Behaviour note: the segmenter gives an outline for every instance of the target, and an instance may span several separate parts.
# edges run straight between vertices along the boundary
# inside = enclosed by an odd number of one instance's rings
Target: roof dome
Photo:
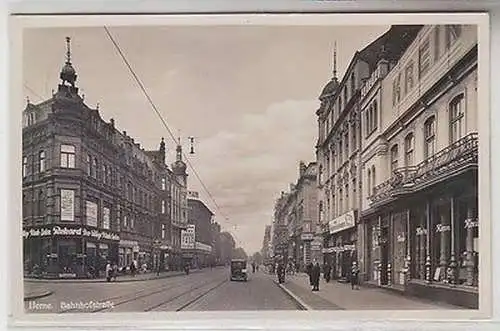
[[[320,98],[325,96],[328,95],[335,93],[339,85],[339,83],[336,77],[335,77],[330,80],[323,89],[321,93]]]
[[[60,79],[64,81],[66,81],[70,83],[74,83],[76,80],[76,72],[74,68],[71,64],[72,63],[65,63],[65,64],[62,69],[60,75]]]

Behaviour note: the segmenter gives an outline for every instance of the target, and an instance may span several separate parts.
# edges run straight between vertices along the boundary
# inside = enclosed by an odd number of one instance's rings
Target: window
[[[86,162],[87,164],[87,174],[88,176],[92,176],[92,158],[90,154],[87,154]]]
[[[39,154],[39,172],[44,172],[46,168],[46,158],[45,151],[40,151]]]
[[[135,221],[134,223],[134,219],[132,216],[130,219],[130,228],[133,229],[134,229]]]
[[[450,121],[450,143],[453,143],[459,140],[463,135],[465,130],[464,129],[464,95],[460,94],[451,101],[449,105]]]
[[[413,62],[410,62],[405,69],[405,94],[409,93],[413,87],[414,86],[413,71]]]
[[[378,106],[377,101],[374,101],[373,106],[372,123],[372,131],[376,130],[378,126]]]
[[[357,191],[356,182],[356,178],[353,178],[352,181],[352,188],[353,194],[352,199],[353,197],[352,206],[354,208],[358,207],[357,206],[357,200],[356,202],[357,197],[356,193]]]
[[[340,139],[339,142],[339,167],[343,162],[343,150],[342,139]]]
[[[45,200],[44,196],[43,191],[39,191],[38,195],[37,204],[37,215],[40,216],[44,216],[45,214]]]
[[[393,106],[397,105],[400,101],[401,93],[400,87],[401,81],[401,75],[400,73],[394,78],[393,83],[393,88],[392,86],[393,94]]]
[[[123,220],[123,224],[124,228],[127,228],[128,226],[128,219],[127,215],[124,215]]]
[[[348,211],[350,208],[349,190],[349,186],[347,183],[345,186],[345,197],[346,197],[345,199],[346,209],[344,210]]]
[[[421,78],[426,74],[429,69],[431,64],[430,53],[430,45],[429,40],[427,37],[424,42],[422,44],[419,49],[419,77]]]
[[[453,44],[460,36],[462,31],[461,26],[462,25],[447,25],[445,26],[446,36],[446,48],[450,48]]]
[[[102,228],[105,229],[110,229],[110,210],[108,207],[104,207],[103,209],[102,224]]]
[[[162,224],[161,227],[161,238],[164,239],[166,238],[166,224]]]
[[[368,136],[369,136],[370,132],[370,116],[372,105],[366,109],[365,114],[365,124],[364,122],[365,130],[365,135]]]
[[[351,128],[351,133],[352,147],[353,151],[357,149],[357,133],[356,126],[354,123]]]
[[[390,167],[392,173],[398,166],[398,157],[399,159],[398,150],[398,146],[396,143],[391,149],[390,155],[391,159],[391,165]]]
[[[344,134],[345,151],[346,158],[348,159],[349,157],[349,131],[348,128]]]
[[[162,190],[165,190],[166,188],[166,178],[162,178]]]
[[[102,177],[103,183],[107,184],[107,167],[104,163],[102,166]]]
[[[439,58],[441,50],[440,46],[441,42],[441,29],[439,25],[436,25],[434,32],[434,59],[437,61]]]
[[[339,96],[339,114],[342,113],[343,110],[342,105],[342,98],[343,97]]]
[[[349,100],[348,97],[348,91],[346,86],[344,89],[344,101],[346,107],[347,105]]]
[[[166,210],[165,205],[165,200],[162,200],[161,205],[161,213],[164,214],[165,214],[165,208]]]
[[[371,176],[371,171],[372,170],[368,169],[367,174],[367,196],[368,198],[371,194],[371,186],[372,188],[371,179],[372,179]]]
[[[376,167],[372,166],[372,172],[371,170],[372,178],[372,187],[371,187],[373,195],[375,193],[376,181],[376,175],[375,168]]]
[[[354,95],[356,87],[355,76],[355,75],[353,72],[351,75],[351,95]]]
[[[412,166],[414,163],[414,137],[413,133],[409,133],[405,138],[405,166]]]
[[[71,145],[61,145],[61,152],[60,154],[61,162],[60,164],[62,168],[75,168],[75,146]]]
[[[86,212],[85,216],[86,220],[86,224],[89,226],[96,227],[98,226],[98,208],[97,203],[90,201],[86,200]]]
[[[92,172],[92,176],[97,179],[97,158],[95,158],[93,159]]]
[[[344,209],[343,198],[343,193],[342,189],[339,189],[339,214],[343,214],[344,210],[343,207]]]
[[[433,115],[432,117],[431,117],[425,121],[424,126],[424,137],[425,141],[424,150],[424,157],[427,158],[435,154],[435,119]]]
[[[22,174],[23,178],[27,176],[28,172],[28,159],[25,155],[23,158],[22,170]]]

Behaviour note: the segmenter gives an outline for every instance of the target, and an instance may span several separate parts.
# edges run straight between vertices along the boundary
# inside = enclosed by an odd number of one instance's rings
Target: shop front
[[[357,261],[356,245],[357,241],[356,220],[356,210],[352,210],[344,214],[329,222],[329,229],[326,242],[326,246],[324,250],[324,261],[332,266],[332,277],[335,279],[344,280],[348,280],[353,262]]]
[[[123,239],[119,243],[119,247],[118,249],[119,253],[118,266],[120,270],[128,270],[133,261],[138,259],[140,250],[138,241]]]
[[[110,231],[77,225],[69,226],[52,225],[27,228],[23,230],[25,265],[27,265],[27,274],[34,277],[49,278],[77,278],[100,277],[108,261],[112,261],[118,259],[118,250],[119,234]]]

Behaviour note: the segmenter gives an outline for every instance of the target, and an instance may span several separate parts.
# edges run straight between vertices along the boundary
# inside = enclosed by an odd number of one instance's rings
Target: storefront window
[[[76,241],[72,240],[59,240],[57,244],[58,246],[57,255],[58,253],[58,260],[60,272],[65,273],[76,273],[78,269],[77,266],[77,258],[76,253],[77,255]]]

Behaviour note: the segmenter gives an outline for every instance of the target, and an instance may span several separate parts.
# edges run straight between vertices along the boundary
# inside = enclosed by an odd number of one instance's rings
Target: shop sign
[[[439,233],[451,231],[451,227],[450,225],[438,224],[436,226],[436,232]]]
[[[312,240],[313,240],[314,236],[312,233],[302,233],[301,236],[301,240],[305,241]]]
[[[419,227],[417,227],[416,230],[416,235],[419,236],[426,235],[427,233],[427,229]]]
[[[91,238],[99,240],[102,239],[108,240],[119,241],[120,239],[119,235],[110,232],[98,230],[95,229],[91,230],[83,228],[70,228],[66,227],[54,226],[53,228],[49,228],[31,229],[29,231],[23,230],[23,238],[35,237],[56,236],[79,236]]]
[[[206,252],[210,252],[212,251],[212,247],[211,246],[200,242],[196,242],[195,245],[196,249],[199,250]]]
[[[354,211],[349,211],[351,212],[346,213],[339,217],[329,222],[329,230],[330,234],[336,233],[353,227],[355,226],[355,218]]]
[[[478,221],[475,219],[466,219],[465,222],[465,229],[467,229],[474,228],[479,226]]]

